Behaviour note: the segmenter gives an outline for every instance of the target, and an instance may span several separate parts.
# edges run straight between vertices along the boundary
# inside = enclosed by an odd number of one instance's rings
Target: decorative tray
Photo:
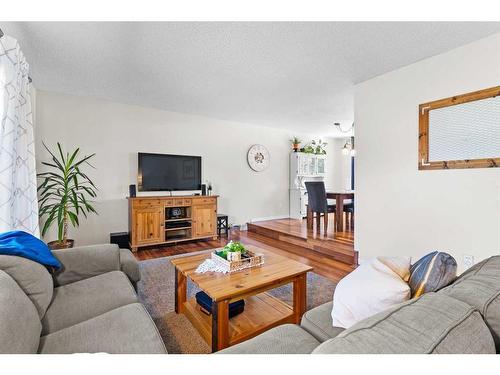
[[[225,259],[216,253],[215,251],[211,253],[211,259],[226,270],[229,273],[246,269],[259,266],[264,264],[264,254],[257,254],[249,250],[247,250],[242,256],[241,260],[232,260],[230,261]]]

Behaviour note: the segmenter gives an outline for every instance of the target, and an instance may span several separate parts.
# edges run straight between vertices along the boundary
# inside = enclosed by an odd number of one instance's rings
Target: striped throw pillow
[[[457,271],[457,262],[451,255],[443,252],[435,251],[426,255],[411,266],[410,273],[409,283],[411,291],[411,298],[418,297],[427,292],[434,292],[448,285],[455,280]]]

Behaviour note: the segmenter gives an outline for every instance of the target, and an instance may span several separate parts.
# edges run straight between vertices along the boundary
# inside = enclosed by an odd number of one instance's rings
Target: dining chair
[[[335,213],[336,205],[329,205],[327,199],[325,186],[323,181],[309,181],[305,183],[308,196],[307,215],[307,227],[312,230],[313,224],[314,215],[316,216],[317,228],[318,232],[320,227],[320,220],[323,215],[324,221],[324,233],[326,236],[328,225],[328,213]]]
[[[349,226],[349,229],[352,231],[354,227],[354,200],[350,200],[352,201],[343,205],[343,210],[346,215],[345,220],[345,227]]]

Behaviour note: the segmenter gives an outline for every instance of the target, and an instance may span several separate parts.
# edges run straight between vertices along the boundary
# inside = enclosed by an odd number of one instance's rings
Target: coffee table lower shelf
[[[287,323],[294,323],[294,317],[293,308],[284,302],[274,297],[267,293],[263,293],[245,298],[245,311],[229,320],[229,346],[233,345],[251,338],[273,327]],[[182,311],[199,332],[208,345],[212,345],[212,317],[201,311],[199,306],[193,297],[184,303],[184,307]]]

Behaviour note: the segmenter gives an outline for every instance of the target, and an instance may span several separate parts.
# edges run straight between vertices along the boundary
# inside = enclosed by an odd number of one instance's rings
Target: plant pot
[[[294,152],[297,152],[299,148],[299,144],[293,144],[293,148]]]
[[[65,245],[63,245],[63,243],[56,240],[57,241],[52,241],[47,244],[50,249],[53,250],[65,249],[72,248],[74,245],[74,240],[72,239],[67,239]]]

